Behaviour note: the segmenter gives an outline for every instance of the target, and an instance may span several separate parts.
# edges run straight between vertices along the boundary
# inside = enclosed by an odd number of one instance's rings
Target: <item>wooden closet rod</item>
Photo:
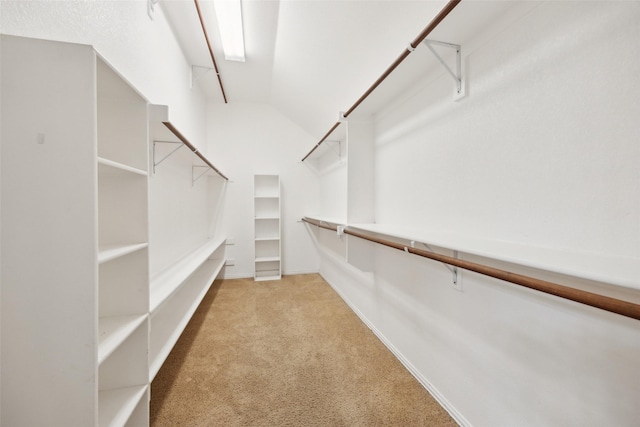
[[[534,278],[476,263],[455,258],[420,249],[414,248],[384,239],[368,235],[354,230],[346,226],[343,233],[359,238],[406,252],[478,273],[542,292],[611,312],[635,319],[640,321],[640,305],[627,301],[621,300],[590,292],[577,289],[547,281]],[[323,224],[307,218],[303,218],[304,222],[326,229],[337,231],[337,227]]]
[[[343,115],[345,119],[387,78],[406,58],[444,19],[462,0],[450,0],[440,12],[436,16],[410,44],[402,53],[383,73],[365,92]],[[301,161],[305,161],[326,139],[342,122],[338,121],[333,126]]]
[[[227,100],[226,95],[221,78],[214,55],[210,42],[201,11],[198,0],[194,0],[195,5],[199,19],[204,35],[205,39],[210,55],[219,84],[225,104],[228,103]]]
[[[220,176],[224,179],[228,181],[228,178],[217,169],[203,154],[199,152],[197,148],[190,143],[170,122],[163,122],[164,125],[186,146],[203,161],[213,170]]]

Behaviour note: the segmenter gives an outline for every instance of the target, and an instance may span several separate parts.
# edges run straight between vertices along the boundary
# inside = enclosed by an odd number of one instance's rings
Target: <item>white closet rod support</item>
[[[156,170],[156,166],[160,164],[181,148],[184,145],[180,142],[172,141],[155,141],[154,139],[153,144],[153,173],[155,174]],[[179,144],[179,146],[174,149],[166,155],[163,158],[156,162],[156,144],[159,144],[157,143],[166,144]]]
[[[438,41],[425,39],[423,42],[443,66],[448,73],[454,80],[456,85],[454,93],[454,101],[466,96],[463,83],[461,61],[461,46],[456,44],[449,43]],[[455,49],[456,53],[456,68],[455,73],[434,48],[432,45],[439,45],[448,48]]]
[[[212,168],[208,166],[206,166],[192,165],[192,187],[193,187],[196,181],[197,181],[203,176],[210,170],[212,170]],[[197,176],[195,176],[195,169],[198,168],[205,168],[205,171],[201,173]]]
[[[190,88],[192,89],[194,86],[195,82],[199,80],[202,77],[212,71],[215,71],[216,76],[220,74],[214,69],[215,68],[192,65],[191,68],[191,79]],[[198,73],[196,71],[196,70],[205,70]]]
[[[455,289],[462,290],[462,281],[460,276],[461,272],[457,266],[450,265],[446,263],[442,262],[442,265],[448,269],[452,275],[452,281]],[[429,244],[423,242],[419,242],[432,253],[437,253]],[[458,251],[454,250],[453,253],[453,259],[459,259]],[[411,247],[415,249],[415,241],[411,241]]]

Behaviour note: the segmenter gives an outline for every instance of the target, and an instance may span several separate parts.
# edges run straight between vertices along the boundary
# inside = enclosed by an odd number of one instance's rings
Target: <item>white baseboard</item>
[[[253,272],[247,273],[243,273],[238,273],[226,274],[221,274],[219,277],[223,279],[238,279],[253,278]],[[297,275],[314,274],[318,274],[317,270],[313,271],[289,271],[283,272],[283,275]]]
[[[338,286],[329,279],[320,273],[323,278],[362,321],[394,355],[403,365],[416,379],[450,415],[460,426],[467,427],[472,427],[462,414],[457,411],[451,404],[420,372],[384,335],[381,331],[378,330],[375,326],[340,290]]]
[[[221,274],[219,277],[223,279],[238,279],[253,278],[253,273],[248,274],[244,273],[238,273],[228,274],[224,273],[226,274]]]
[[[297,271],[283,271],[283,275],[300,275],[313,274],[317,274],[319,273],[317,269],[313,271],[306,271],[308,270],[301,271],[303,270]]]

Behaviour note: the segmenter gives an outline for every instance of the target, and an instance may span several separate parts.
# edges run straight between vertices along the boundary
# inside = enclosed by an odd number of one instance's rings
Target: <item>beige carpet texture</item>
[[[216,280],[151,385],[151,426],[432,426],[454,426],[458,425],[350,309],[326,282],[317,274],[284,276],[280,281],[255,282],[250,279]]]

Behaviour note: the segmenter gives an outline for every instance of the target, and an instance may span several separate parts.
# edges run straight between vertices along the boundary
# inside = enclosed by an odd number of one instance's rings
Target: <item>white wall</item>
[[[475,236],[480,240],[537,246],[576,256],[615,257],[640,265],[640,82],[640,4],[636,2],[542,2],[511,23],[497,22],[491,24],[505,29],[487,39],[463,45],[467,63],[467,97],[456,103],[451,100],[452,84],[449,76],[418,84],[412,96],[377,115],[374,156],[375,222]],[[374,259],[372,275],[360,272],[345,262],[343,243],[329,231],[309,229],[320,237],[321,273],[411,370],[452,413],[461,424],[480,426],[565,426],[636,425],[640,415],[640,332],[638,321],[521,288],[469,272],[463,272],[463,292],[453,289],[450,273],[443,265],[370,243]],[[630,277],[628,289],[463,254],[466,259],[586,289],[595,288],[640,302],[638,278]]]
[[[235,265],[225,267],[224,277],[253,277],[253,174],[280,174],[281,185],[282,233],[282,274],[318,272],[318,259],[311,240],[303,223],[296,221],[310,211],[316,211],[318,203],[319,184],[316,173],[300,160],[313,142],[313,138],[269,105],[251,104],[232,104],[224,105],[210,104],[207,111],[209,152],[214,163],[224,165],[223,171],[231,179],[227,185],[222,227],[225,231],[227,238],[232,238],[235,244],[227,246],[226,256],[235,260]]]
[[[467,56],[468,97],[456,103],[451,102],[451,83],[446,76],[416,93],[408,102],[385,115],[379,120],[376,159],[377,221],[416,225],[433,222],[439,228],[494,239],[636,257],[640,256],[638,213],[640,209],[640,154],[638,118],[640,114],[640,83],[635,77],[640,67],[640,28],[637,24],[640,8],[636,2],[591,2],[584,4],[547,2]]]
[[[209,172],[192,183],[192,164],[201,164],[191,151],[183,147],[177,151],[157,166],[155,173],[150,173],[149,184],[149,239],[150,277],[154,276],[205,243],[209,239],[216,239],[224,234],[219,228],[219,224],[226,186],[226,181],[213,172]],[[157,145],[157,158],[160,159],[176,148],[173,144],[166,146]],[[197,178],[204,170],[196,167],[194,174]]]
[[[147,2],[143,0],[113,1],[26,1],[3,0],[0,4],[0,33],[92,45],[114,68],[152,103],[171,106],[172,122],[200,148],[204,148],[204,98],[198,88],[190,89],[190,67],[163,14],[162,8],[156,5],[153,21],[147,14]]]

